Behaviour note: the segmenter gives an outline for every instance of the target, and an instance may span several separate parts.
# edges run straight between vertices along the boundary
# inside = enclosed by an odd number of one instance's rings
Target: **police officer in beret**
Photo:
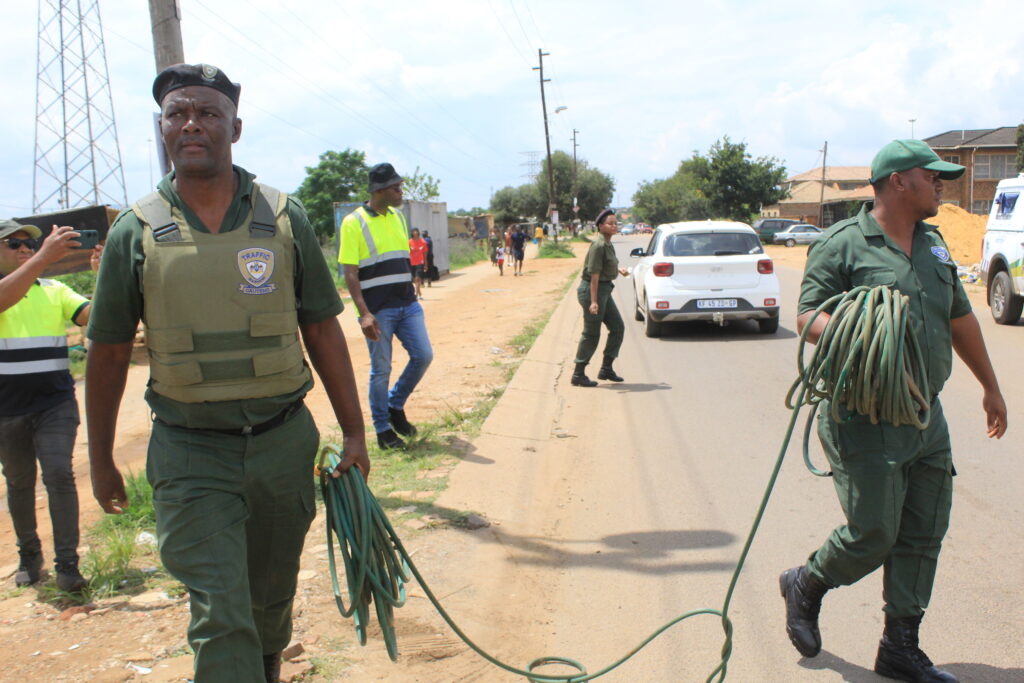
[[[278,681],[281,653],[291,638],[292,607],[303,540],[315,513],[312,470],[320,436],[302,397],[314,386],[303,343],[332,404],[344,436],[344,470],[355,465],[366,475],[369,470],[362,417],[347,347],[336,317],[343,308],[305,211],[295,199],[255,180],[253,174],[232,164],[232,146],[241,136],[242,124],[237,115],[240,87],[214,66],[178,64],[159,73],[152,92],[160,108],[161,137],[175,168],[152,193],[122,212],[109,231],[87,336],[92,340],[87,367],[87,411],[92,482],[95,497],[106,513],[120,514],[130,503],[113,455],[116,422],[138,322],[144,323],[150,378],[146,397],[154,417],[146,473],[152,485],[160,551],[165,566],[189,590],[191,614],[188,636],[195,653],[195,682]]]
[[[944,181],[959,178],[965,167],[942,161],[926,143],[918,140],[896,140],[881,148],[871,164],[875,201],[864,206],[859,215],[831,226],[812,246],[806,264],[799,303],[798,327],[802,330],[818,305],[834,295],[861,285],[886,285],[909,297],[910,323],[923,349],[933,401],[929,425],[922,431],[911,425],[872,424],[868,417],[854,413],[835,423],[826,404],[819,413],[819,435],[834,474],[834,484],[847,519],[803,565],[783,572],[779,585],[786,604],[787,632],[795,648],[806,657],[815,657],[823,646],[817,620],[824,593],[833,588],[853,583],[882,566],[885,624],[874,668],[880,675],[898,680],[943,683],[957,681],[954,676],[935,667],[919,646],[919,628],[930,598],[941,544],[949,523],[954,470],[949,435],[938,394],[950,373],[954,349],[982,385],[988,437],[1001,438],[1007,427],[1006,408],[977,321],[942,236],[924,220],[937,215]],[[807,337],[816,342],[827,323],[828,315],[818,317]]]

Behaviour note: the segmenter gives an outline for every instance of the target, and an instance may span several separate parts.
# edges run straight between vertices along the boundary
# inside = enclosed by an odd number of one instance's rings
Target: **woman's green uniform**
[[[575,360],[576,364],[588,364],[596,350],[600,339],[600,330],[602,323],[608,328],[608,335],[604,351],[604,364],[609,366],[618,355],[624,336],[624,322],[611,295],[614,286],[613,281],[618,275],[618,260],[612,244],[601,236],[589,247],[582,275],[582,280],[577,290],[578,299],[583,309],[584,325]],[[599,275],[597,298],[599,309],[596,315],[590,313],[590,288],[591,276],[594,272]]]

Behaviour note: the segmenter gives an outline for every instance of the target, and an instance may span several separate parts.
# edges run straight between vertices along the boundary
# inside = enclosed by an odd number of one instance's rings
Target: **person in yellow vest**
[[[379,446],[383,449],[402,448],[405,444],[401,436],[414,436],[417,430],[406,418],[405,404],[434,357],[427,333],[423,310],[413,289],[410,263],[409,232],[405,217],[397,208],[402,204],[402,179],[390,163],[380,163],[371,168],[369,174],[370,202],[350,213],[341,223],[338,261],[343,267],[346,285],[359,312],[361,329],[367,341],[371,363],[369,390],[369,403]],[[409,360],[395,385],[389,389],[392,361],[392,337],[397,337],[409,355]]]
[[[120,514],[129,503],[113,454],[116,422],[138,321],[144,322],[150,377],[146,398],[154,417],[147,462],[162,563],[189,590],[191,615],[188,637],[195,654],[195,682],[279,680],[281,652],[291,640],[292,608],[304,538],[316,511],[312,468],[319,446],[319,432],[302,400],[314,383],[303,344],[330,400],[343,434],[344,469],[354,466],[369,473],[363,422],[349,354],[336,317],[343,307],[307,215],[298,200],[254,180],[254,175],[232,164],[232,145],[242,134],[237,110],[240,87],[214,66],[180,64],[159,73],[152,92],[161,109],[159,126],[174,171],[159,182],[158,191],[139,200],[113,223],[102,261],[88,333],[91,343],[86,376],[87,411],[92,482],[95,497],[106,513]]]
[[[44,559],[37,531],[35,497],[37,461],[47,493],[53,536],[57,587],[72,594],[82,591],[88,584],[78,569],[79,505],[71,459],[80,418],[70,371],[65,323],[84,325],[89,321],[90,301],[56,280],[39,278],[45,269],[80,246],[75,239],[80,234],[67,226],[55,226],[36,251],[41,232],[38,227],[5,220],[0,221],[0,457],[7,488],[7,503],[16,536],[20,560],[14,579],[17,586],[32,585],[40,580]],[[92,253],[93,269],[98,266],[101,246]]]

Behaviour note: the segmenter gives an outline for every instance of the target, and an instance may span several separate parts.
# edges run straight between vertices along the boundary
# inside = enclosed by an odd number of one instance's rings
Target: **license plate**
[[[706,300],[697,300],[697,309],[718,309],[737,308],[737,299],[708,299]]]

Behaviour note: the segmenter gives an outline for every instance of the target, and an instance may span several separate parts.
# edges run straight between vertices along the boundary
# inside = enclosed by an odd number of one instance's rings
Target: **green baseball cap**
[[[38,239],[42,234],[40,229],[33,225],[22,225],[10,219],[0,219],[0,239],[6,238],[10,235],[20,231],[26,232],[34,239]]]
[[[906,171],[916,167],[939,172],[939,177],[944,180],[953,180],[960,177],[966,171],[964,166],[944,161],[923,141],[914,139],[893,140],[885,146],[876,154],[872,162],[870,183],[874,183],[887,177],[892,173]]]

